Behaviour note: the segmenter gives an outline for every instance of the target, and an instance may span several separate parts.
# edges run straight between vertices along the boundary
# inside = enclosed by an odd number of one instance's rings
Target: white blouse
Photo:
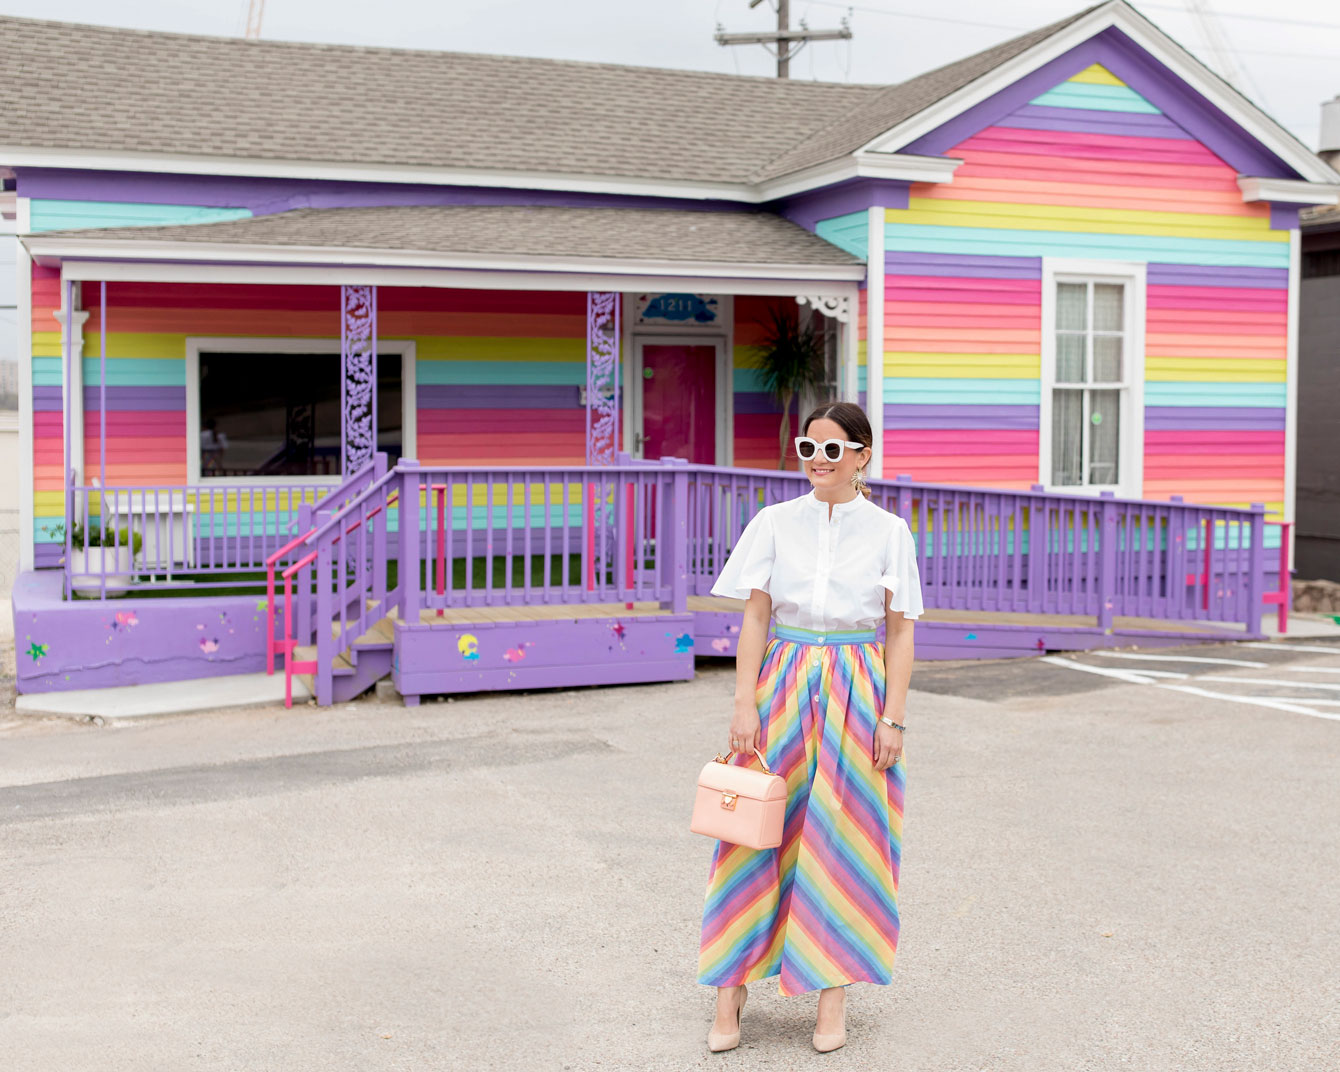
[[[914,619],[924,611],[913,537],[905,520],[859,495],[849,502],[833,504],[831,520],[828,505],[811,493],[763,508],[746,526],[711,591],[714,595],[747,598],[753,588],[770,594],[775,623],[822,632],[871,629],[885,619],[885,590],[892,593],[890,608]]]

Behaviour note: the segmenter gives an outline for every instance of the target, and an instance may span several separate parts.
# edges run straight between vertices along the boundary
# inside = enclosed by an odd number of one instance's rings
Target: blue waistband
[[[876,630],[856,630],[834,631],[825,633],[793,626],[776,625],[773,630],[778,639],[793,642],[812,645],[830,646],[874,642],[876,638]]]

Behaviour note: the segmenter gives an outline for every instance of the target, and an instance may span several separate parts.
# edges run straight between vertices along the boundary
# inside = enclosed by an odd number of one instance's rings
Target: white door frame
[[[631,433],[634,457],[642,458],[644,437],[643,352],[646,345],[691,346],[713,346],[716,352],[715,447],[714,465],[723,466],[733,465],[733,370],[728,336],[719,334],[711,335],[669,334],[657,332],[633,334],[629,370],[631,385],[627,423]]]

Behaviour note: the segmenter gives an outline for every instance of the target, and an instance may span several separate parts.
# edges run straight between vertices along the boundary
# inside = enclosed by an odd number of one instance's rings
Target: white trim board
[[[18,505],[19,515],[19,569],[25,571],[33,569],[35,564],[35,501],[32,324],[32,262],[26,249],[16,238],[16,310],[17,324],[16,357],[17,362],[19,441]],[[28,198],[17,198],[16,222],[21,226],[26,225]]]
[[[338,484],[342,477],[269,477],[259,476],[202,478],[200,459],[200,390],[199,357],[202,350],[247,353],[341,354],[340,337],[326,338],[204,337],[187,336],[185,352],[186,393],[187,483],[222,487],[244,485],[290,485],[298,481]],[[401,355],[402,431],[402,458],[417,458],[417,407],[416,344],[414,340],[396,339],[377,339],[377,353]]]
[[[616,272],[598,272],[587,269],[567,273],[538,270],[497,271],[441,268],[422,269],[367,266],[353,264],[322,266],[277,263],[241,264],[181,263],[155,261],[133,262],[81,258],[63,262],[68,278],[101,281],[225,283],[259,283],[285,285],[338,285],[342,284],[473,289],[512,289],[555,291],[684,291],[783,296],[855,296],[866,271],[864,264],[841,269],[841,277],[720,276],[694,273],[641,276]]]
[[[1284,490],[1282,521],[1294,522],[1296,507],[1298,415],[1299,343],[1301,279],[1301,237],[1299,227],[1289,231],[1289,246],[1290,264],[1288,282],[1286,324],[1286,418],[1284,456]],[[1294,563],[1295,531],[1291,527],[1288,559],[1291,569]]]
[[[760,182],[715,182],[536,171],[481,170],[392,164],[356,163],[129,152],[113,153],[0,144],[0,158],[9,166],[145,172],[161,174],[203,174],[224,176],[517,189],[698,200],[723,200],[756,205],[855,178],[870,178],[922,182],[947,182],[962,161],[900,153],[852,153],[799,171]]]
[[[253,244],[59,237],[56,233],[26,236],[24,240],[35,260],[89,260],[105,257],[123,261],[151,260],[164,262],[203,261],[218,264],[328,265],[526,272],[545,271],[563,273],[605,272],[634,277],[674,275],[685,279],[705,274],[727,278],[799,279],[831,282],[864,279],[864,264],[836,265],[680,261],[634,258],[588,258],[519,254],[461,254],[411,250]]]
[[[1144,396],[1147,274],[1145,263],[1042,257],[1038,482],[1048,489],[1079,495],[1095,495],[1109,490],[1123,498],[1141,499],[1143,488],[1144,426]],[[1123,339],[1123,378],[1129,383],[1120,413],[1119,482],[1113,485],[1057,486],[1051,480],[1052,436],[1052,392],[1055,386],[1055,284],[1068,278],[1078,281],[1112,282],[1126,284]]]

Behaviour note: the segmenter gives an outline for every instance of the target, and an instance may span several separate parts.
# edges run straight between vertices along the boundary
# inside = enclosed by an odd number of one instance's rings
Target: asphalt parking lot
[[[827,1056],[810,1050],[814,997],[780,998],[773,983],[752,986],[740,1050],[711,1056],[703,1045],[713,995],[694,982],[698,922],[710,844],[686,831],[695,773],[722,743],[733,686],[730,666],[705,664],[693,683],[474,697],[412,709],[363,701],[330,709],[253,708],[97,726],[0,712],[0,835],[5,845],[0,937],[0,1068],[17,1072],[216,1069],[975,1069],[1327,1070],[1340,1065],[1340,892],[1333,862],[1340,857],[1340,645],[1315,642],[917,666],[909,705],[902,941],[893,986],[851,989],[848,1047]]]

